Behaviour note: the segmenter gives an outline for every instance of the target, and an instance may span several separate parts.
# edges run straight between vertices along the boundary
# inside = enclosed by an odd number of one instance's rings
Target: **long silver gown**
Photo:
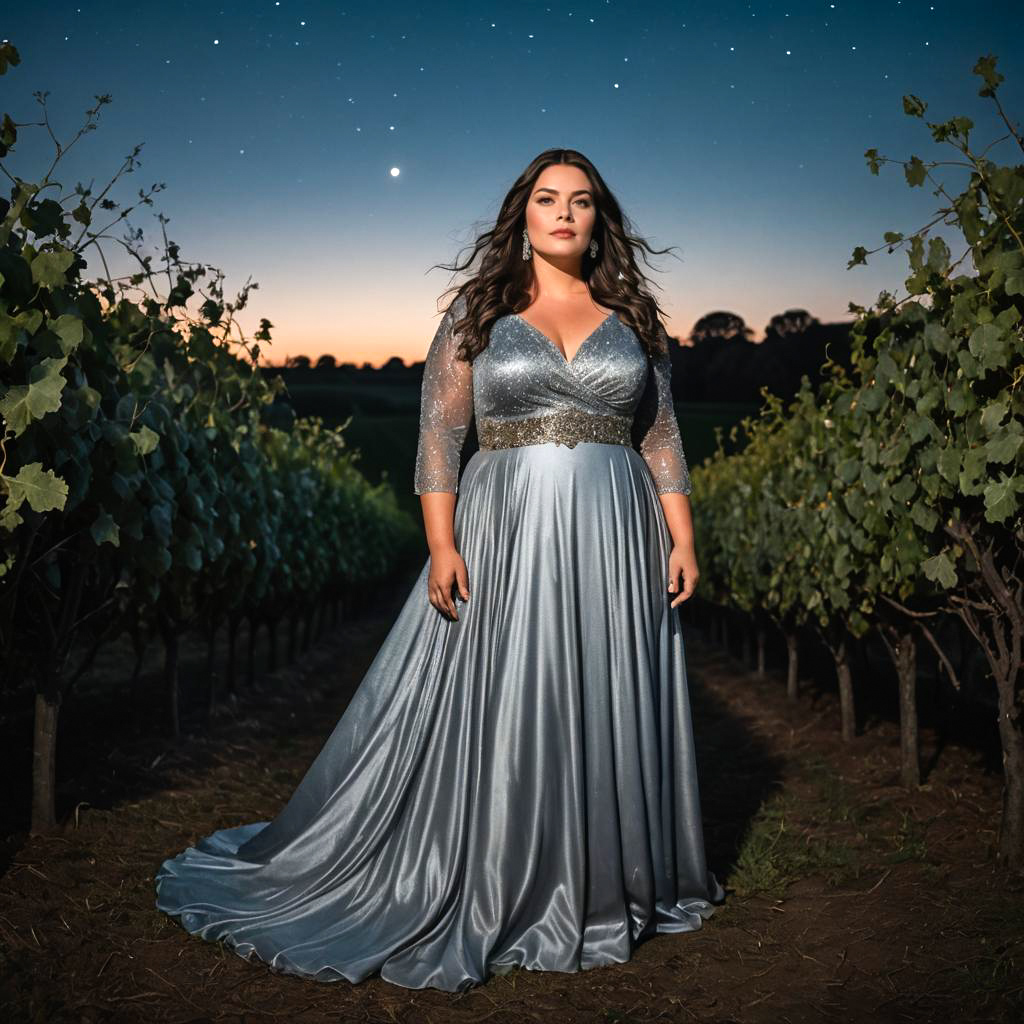
[[[725,894],[706,864],[681,625],[666,582],[671,540],[657,494],[690,491],[690,480],[671,400],[669,357],[648,358],[634,332],[613,312],[567,361],[554,342],[514,313],[494,322],[488,347],[470,364],[455,358],[461,297],[446,311],[426,355],[414,490],[455,492],[454,537],[468,570],[470,599],[456,598],[457,622],[428,603],[429,559],[347,708],[277,818],[218,830],[162,864],[156,876],[157,908],[178,918],[184,929],[279,971],[326,982],[379,976],[399,986],[461,991],[514,967],[568,972],[627,961],[637,943],[657,933],[696,931]],[[474,414],[481,445],[458,479],[461,449]]]

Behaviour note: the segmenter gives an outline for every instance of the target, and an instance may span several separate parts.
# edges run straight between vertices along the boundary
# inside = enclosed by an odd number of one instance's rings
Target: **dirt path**
[[[205,734],[174,744],[152,738],[121,746],[120,761],[146,780],[138,795],[104,811],[84,807],[60,836],[8,840],[0,886],[0,1001],[13,1021],[237,1022],[292,1021],[522,1024],[530,1021],[625,1022],[1016,1021],[1024,1020],[1024,889],[992,868],[1001,779],[981,771],[978,755],[957,747],[945,747],[920,792],[909,794],[898,787],[898,737],[893,723],[878,724],[846,748],[839,743],[837,709],[831,695],[807,696],[791,707],[777,678],[759,682],[688,632],[687,652],[699,753],[709,861],[730,892],[727,902],[699,933],[659,936],[640,946],[629,964],[572,974],[513,971],[465,994],[407,990],[379,981],[325,984],[274,974],[218,945],[190,936],[154,907],[153,874],[161,861],[218,827],[273,817],[315,756],[374,654],[407,590],[398,585],[388,607],[325,638],[274,687],[221,710]]]

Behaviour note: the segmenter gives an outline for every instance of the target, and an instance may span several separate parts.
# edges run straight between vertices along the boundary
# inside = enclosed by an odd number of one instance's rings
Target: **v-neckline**
[[[532,330],[549,344],[565,366],[571,366],[575,361],[586,344],[617,314],[613,310],[580,343],[571,358],[567,358],[564,353],[554,341],[542,331],[517,313],[511,315]]]

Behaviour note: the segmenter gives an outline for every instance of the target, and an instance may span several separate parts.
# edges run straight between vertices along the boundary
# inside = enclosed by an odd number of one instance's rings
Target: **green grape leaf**
[[[905,175],[907,182],[911,187],[923,185],[926,179],[927,172],[923,162],[916,156],[912,156],[910,160],[904,165],[905,171]]]
[[[984,449],[989,461],[996,463],[1007,463],[1013,461],[1024,442],[1024,428],[1019,421],[1013,421],[987,442]]]
[[[101,511],[89,530],[97,547],[104,543],[109,543],[116,547],[120,547],[119,528],[110,515],[101,507]]]
[[[15,510],[25,500],[35,512],[44,512],[63,509],[68,495],[68,485],[51,470],[44,470],[40,462],[33,462],[22,467],[14,477],[2,477],[8,487],[9,503]]]
[[[948,589],[953,587],[957,581],[957,575],[955,567],[947,552],[944,551],[922,562],[922,569],[928,579],[938,583]]]
[[[1020,503],[1013,487],[1012,479],[1004,476],[1002,480],[989,483],[984,489],[985,513],[985,519],[990,522],[1002,522],[1019,510]]]
[[[0,529],[11,532],[24,521],[16,508],[9,504],[0,511]]]
[[[34,283],[53,289],[60,288],[66,284],[66,274],[75,259],[75,253],[69,250],[63,249],[59,251],[50,251],[39,253],[30,263]]]
[[[938,514],[931,508],[922,502],[918,501],[912,505],[910,511],[911,517],[915,523],[927,531],[933,530],[938,520]]]
[[[139,455],[144,456],[149,454],[155,450],[159,443],[159,435],[145,424],[140,429],[140,430],[129,434],[130,440],[134,443],[136,451]]]
[[[47,320],[47,327],[56,334],[60,340],[61,351],[64,355],[68,355],[82,343],[84,336],[84,322],[79,316],[71,314],[63,314],[55,320]]]
[[[1008,405],[1006,401],[997,401],[992,402],[983,409],[981,415],[981,427],[989,434],[994,433],[999,426],[1008,409]]]
[[[14,318],[0,312],[0,362],[10,363],[16,354],[19,328]]]
[[[969,349],[975,357],[981,358],[986,349],[996,346],[1004,333],[995,323],[985,323],[979,325],[971,334],[969,340]]]
[[[23,433],[31,422],[59,409],[61,404],[61,393],[66,382],[60,372],[67,363],[67,356],[59,359],[50,357],[43,360],[32,368],[29,375],[30,384],[11,387],[0,400],[0,412],[15,437]]]

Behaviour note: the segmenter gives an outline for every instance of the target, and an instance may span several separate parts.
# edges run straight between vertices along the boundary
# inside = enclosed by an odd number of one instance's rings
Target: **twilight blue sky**
[[[847,319],[847,302],[870,303],[882,287],[902,294],[906,255],[875,254],[868,268],[845,269],[854,245],[877,246],[884,231],[919,228],[938,204],[929,189],[909,189],[898,166],[870,175],[862,155],[869,146],[892,158],[951,159],[953,149],[934,145],[923,122],[903,115],[901,97],[912,92],[928,102],[927,120],[970,115],[980,145],[1005,133],[970,69],[983,53],[998,56],[1003,107],[1019,122],[1024,107],[1024,3],[870,0],[866,2],[702,3],[593,0],[543,3],[281,2],[41,3],[8,9],[0,29],[22,54],[22,64],[2,78],[2,108],[19,123],[39,120],[34,90],[45,90],[57,138],[69,141],[97,93],[112,95],[96,131],[85,135],[60,165],[66,193],[79,180],[105,185],[135,143],[144,143],[140,168],[114,193],[124,201],[158,180],[168,187],[154,198],[185,258],[223,268],[229,297],[250,277],[260,282],[241,321],[250,332],[262,316],[275,324],[272,362],[297,352],[379,364],[392,355],[422,359],[436,325],[437,298],[451,281],[431,264],[448,262],[494,217],[508,186],[538,151],[558,144],[583,150],[596,164],[641,233],[656,247],[677,246],[651,273],[672,334],[683,337],[706,312],[725,308],[741,315],[759,337],[772,314],[801,306],[823,321]],[[8,168],[37,181],[52,149],[42,131],[26,128]],[[131,221],[156,241],[159,227],[149,210]],[[1003,142],[989,155],[1017,163],[1022,155]]]

